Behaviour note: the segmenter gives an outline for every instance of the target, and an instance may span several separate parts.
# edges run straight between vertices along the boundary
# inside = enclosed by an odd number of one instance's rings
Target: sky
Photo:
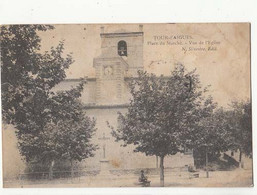
[[[200,79],[203,86],[211,85],[209,94],[210,93],[218,104],[225,107],[233,100],[245,100],[250,98],[250,25],[247,23],[222,23],[194,24],[143,24],[144,40],[143,48],[144,68],[146,71],[160,75],[162,74],[168,76],[176,63],[183,63],[188,71],[192,70],[196,67],[196,72],[200,75]],[[71,25],[55,25],[55,30],[44,32],[40,32],[42,51],[51,49],[49,48],[57,45],[59,41],[64,40],[65,54],[71,53],[75,62],[70,67],[67,71],[67,78],[94,77],[93,59],[101,54],[101,48],[100,27],[104,26],[105,33],[111,33],[123,29],[129,32],[138,32],[139,24],[73,24]]]

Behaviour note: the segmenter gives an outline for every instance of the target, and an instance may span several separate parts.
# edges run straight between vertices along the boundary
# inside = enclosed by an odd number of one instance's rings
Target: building
[[[124,30],[108,33],[104,32],[104,27],[101,27],[101,52],[100,56],[95,57],[93,61],[93,66],[95,69],[95,78],[88,78],[81,99],[85,106],[86,111],[88,116],[96,118],[97,131],[93,140],[93,142],[98,144],[99,148],[94,157],[85,160],[84,162],[86,167],[90,169],[100,169],[102,162],[106,162],[107,169],[123,169],[146,168],[156,168],[156,157],[148,157],[141,153],[133,153],[134,146],[121,147],[121,143],[117,143],[111,135],[111,130],[107,125],[107,120],[113,127],[117,127],[117,112],[125,113],[129,102],[130,96],[128,84],[129,80],[137,76],[137,70],[144,70],[143,63],[143,53],[144,37],[143,26],[139,24],[139,28],[137,32],[128,32]],[[192,155],[177,154],[176,155],[165,159],[165,167],[180,167],[184,165],[188,165],[193,163]],[[78,79],[69,79],[57,85],[57,90],[64,90],[77,85],[80,80]]]

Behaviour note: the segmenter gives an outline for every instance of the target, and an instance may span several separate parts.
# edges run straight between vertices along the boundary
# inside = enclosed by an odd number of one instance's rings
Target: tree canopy
[[[247,101],[234,101],[230,104],[230,108],[227,113],[227,118],[228,130],[233,141],[232,140],[232,145],[230,148],[233,150],[239,150],[240,154],[239,161],[241,161],[241,153],[245,153],[246,155],[251,156],[252,154],[252,112],[251,103],[248,99]]]
[[[125,146],[128,144],[135,144],[135,152],[142,152],[148,155],[155,155],[161,157],[161,184],[164,179],[163,172],[163,158],[168,155],[173,155],[182,150],[182,146],[188,145],[192,145],[192,140],[191,135],[192,129],[196,128],[201,117],[207,116],[213,110],[214,106],[210,98],[204,98],[204,93],[206,92],[206,88],[202,88],[198,75],[194,71],[186,72],[184,66],[179,63],[169,77],[157,76],[153,74],[149,74],[145,72],[139,72],[138,78],[135,79],[130,85],[132,97],[127,113],[123,114],[119,113],[118,119],[119,121],[119,125],[117,129],[113,129],[112,133],[117,141],[123,140]]]
[[[56,47],[52,47],[50,51],[43,52],[40,50],[41,46],[41,39],[38,34],[39,31],[53,30],[53,27],[48,25],[10,25],[1,27],[1,56],[2,92],[3,118],[5,122],[14,125],[17,129],[16,133],[18,138],[20,153],[28,161],[51,161],[57,158],[82,161],[81,160],[93,155],[96,146],[90,143],[91,138],[95,130],[95,120],[86,116],[83,105],[79,100],[83,87],[86,82],[82,79],[78,86],[66,91],[62,91],[56,92],[53,88],[67,77],[65,72],[73,62],[71,55],[64,56],[64,41],[61,41]]]
[[[41,45],[40,46],[41,38],[37,35],[38,31],[43,31],[52,30],[54,27],[47,25],[10,25],[8,26],[1,26],[1,62],[2,108],[3,118],[5,122],[15,124],[22,121],[26,121],[26,106],[31,103],[35,105],[34,112],[44,112],[44,110],[40,110],[37,105],[45,104],[49,95],[51,94],[51,89],[63,80],[66,76],[65,71],[73,61],[69,53],[66,57],[62,57],[64,48],[64,41],[60,42],[56,47],[57,48],[52,47],[49,53],[47,50],[43,55],[40,51]],[[38,120],[43,122],[42,117],[41,116]]]

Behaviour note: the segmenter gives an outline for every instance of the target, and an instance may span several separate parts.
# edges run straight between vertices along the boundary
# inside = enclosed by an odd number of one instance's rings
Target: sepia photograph
[[[253,187],[252,116],[251,81],[251,23],[155,23],[113,24],[32,24],[0,25],[2,125],[2,166],[4,188],[62,188],[95,187],[248,187]]]

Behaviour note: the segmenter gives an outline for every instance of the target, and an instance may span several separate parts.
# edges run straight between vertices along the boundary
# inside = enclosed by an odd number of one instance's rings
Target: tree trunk
[[[158,156],[156,156],[156,168],[159,168],[158,163]]]
[[[242,168],[242,152],[240,148],[239,151],[239,168]]]
[[[53,169],[55,162],[56,161],[52,160],[50,165],[49,172],[49,179],[52,180],[53,178]]]
[[[206,177],[209,178],[209,174],[208,165],[208,152],[206,150]]]
[[[73,160],[72,159],[70,160],[71,164],[71,177],[73,180],[74,175],[73,164]]]
[[[164,156],[161,156],[160,159],[160,186],[163,187],[164,187]]]

